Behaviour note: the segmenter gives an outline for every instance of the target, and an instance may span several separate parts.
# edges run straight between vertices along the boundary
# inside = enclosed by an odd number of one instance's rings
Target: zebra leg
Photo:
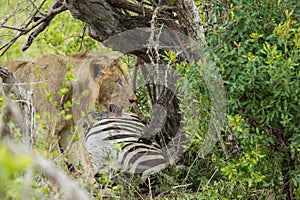
[[[154,137],[162,130],[166,122],[167,116],[167,112],[164,107],[159,104],[155,104],[152,108],[151,119],[150,123],[144,130],[142,134],[139,139],[139,141],[144,143],[149,144],[153,141]]]

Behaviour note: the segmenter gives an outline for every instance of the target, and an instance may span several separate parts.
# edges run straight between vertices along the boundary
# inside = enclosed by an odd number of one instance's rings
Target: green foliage
[[[141,86],[143,87],[138,87],[135,92],[135,93],[137,97],[137,104],[143,115],[146,119],[150,119],[150,115],[151,105],[148,99],[148,95],[146,86]]]
[[[300,104],[299,79],[299,63],[300,59],[299,42],[299,5],[291,1],[286,1],[285,4],[280,4],[276,1],[255,1],[251,2],[241,1],[232,1],[231,8],[231,20],[225,27],[209,31],[208,41],[210,45],[219,47],[212,54],[221,70],[227,91],[229,115],[228,117],[229,123],[226,133],[230,137],[233,133],[239,149],[239,154],[230,156],[226,164],[220,164],[221,172],[228,178],[229,184],[233,184],[237,187],[243,186],[246,195],[262,197],[267,194],[280,198],[286,198],[287,195],[299,193],[299,134],[300,130],[299,123]],[[225,145],[230,149],[233,144],[229,143]],[[256,190],[261,190],[263,194],[256,194]],[[238,192],[230,191],[234,193],[238,199]]]
[[[178,88],[182,92],[176,96],[181,100],[180,108],[184,118],[182,122],[184,125],[184,130],[186,134],[188,139],[187,144],[189,144],[191,148],[190,147],[189,151],[199,152],[200,149],[205,138],[205,134],[207,133],[209,122],[210,119],[208,110],[211,105],[209,92],[204,80],[200,65],[193,63],[182,62],[176,65],[176,69],[180,74],[184,75],[178,83]]]
[[[244,152],[237,159],[233,158],[232,160],[227,162],[225,167],[221,168],[221,172],[227,177],[233,185],[245,185],[250,188],[258,185],[255,183],[260,183],[265,178],[262,174],[263,170],[260,169],[263,167],[262,158],[266,157],[260,153],[257,147],[257,142],[260,140],[254,139],[256,136],[251,137],[249,134],[249,129],[245,122],[240,115],[233,116],[228,116],[229,122],[232,129],[236,136],[241,139],[243,144],[250,143],[247,141],[252,141],[255,140],[255,142],[249,142],[253,145],[256,145],[256,148],[250,148],[244,149]]]
[[[245,153],[234,163],[228,162],[226,167],[222,168],[222,170],[221,170],[224,174],[226,176],[231,180],[232,184],[236,185],[238,184],[247,185],[250,189],[253,185],[253,183],[257,183],[261,182],[264,178],[264,177],[260,172],[256,172],[255,169],[257,167],[259,160],[265,156],[261,155],[257,152],[253,151],[249,154],[250,153]]]
[[[0,198],[3,198],[3,196],[6,192],[8,196],[12,197],[16,195],[18,195],[20,200],[21,194],[22,196],[23,185],[21,180],[16,178],[21,174],[29,167],[33,164],[33,160],[31,156],[26,154],[22,155],[18,155],[11,152],[6,145],[1,142],[0,145]]]

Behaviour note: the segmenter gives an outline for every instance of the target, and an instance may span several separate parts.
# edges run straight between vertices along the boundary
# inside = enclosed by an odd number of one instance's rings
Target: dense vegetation
[[[300,21],[300,14],[299,1],[278,1],[272,0],[264,1],[228,0],[230,19],[220,18],[216,27],[207,27],[206,38],[211,56],[217,65],[225,85],[227,101],[227,120],[222,132],[220,139],[211,152],[202,159],[198,155],[209,120],[206,112],[210,103],[209,95],[201,74],[195,69],[196,65],[185,63],[177,64],[178,71],[184,73],[186,79],[193,87],[199,98],[198,104],[201,115],[199,126],[194,127],[192,122],[187,124],[186,131],[197,129],[189,134],[191,143],[182,158],[179,167],[171,167],[159,175],[157,181],[158,187],[156,191],[160,198],[169,199],[177,198],[190,199],[299,199],[300,193]],[[97,52],[108,51],[104,47],[87,37],[82,37],[82,23],[71,18],[68,12],[64,12],[56,19],[45,33],[38,38],[28,52],[29,56],[46,53],[69,54],[88,49]],[[21,199],[24,182],[20,175],[26,167],[31,165],[32,161],[28,155],[12,155],[4,144],[0,144],[0,197]],[[46,184],[42,176],[37,176],[31,187],[31,193],[36,199],[40,199],[44,194],[49,197],[58,191],[50,191],[50,184]],[[117,197],[133,196],[137,197],[138,188],[134,189],[115,186],[112,192]],[[10,49],[1,61],[22,57],[17,44]],[[222,17],[227,9],[221,5],[215,4],[215,11]],[[88,191],[95,192],[96,198],[101,198],[94,187],[82,183]],[[110,182],[104,175],[101,179],[101,187]],[[64,24],[62,19],[71,20]],[[35,150],[42,152],[42,146]],[[58,35],[57,29],[61,30]]]

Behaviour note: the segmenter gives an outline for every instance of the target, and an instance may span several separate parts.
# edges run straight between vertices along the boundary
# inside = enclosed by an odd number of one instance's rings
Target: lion
[[[87,54],[83,54],[75,56],[62,56],[49,54],[37,58],[31,61],[9,61],[3,65],[10,71],[13,72],[15,76],[22,84],[26,90],[32,90],[34,105],[37,115],[35,134],[37,141],[44,140],[41,136],[48,132],[47,136],[54,136],[59,138],[58,144],[61,149],[70,156],[72,167],[80,165],[88,168],[90,165],[84,145],[84,136],[79,129],[76,133],[76,126],[82,116],[90,112],[94,111],[99,107],[114,113],[120,113],[122,109],[131,107],[136,101],[136,97],[128,82],[128,78],[121,67],[122,65],[121,59],[110,56],[103,55],[99,56],[91,56]]]

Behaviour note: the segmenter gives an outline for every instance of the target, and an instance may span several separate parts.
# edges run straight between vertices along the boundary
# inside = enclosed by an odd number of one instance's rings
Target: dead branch
[[[2,25],[1,28],[4,28],[12,30],[20,31],[20,32],[24,30],[25,29],[21,28],[5,25]]]
[[[124,9],[135,13],[144,15],[151,18],[153,11],[149,9],[144,7],[143,4],[135,4],[130,2],[126,0],[109,0],[108,2],[112,5],[116,7]]]
[[[46,2],[48,0],[43,0],[38,8],[36,8],[35,4],[32,2],[31,2],[36,9],[35,11],[28,22],[25,26],[26,29],[29,25],[30,25],[32,21],[34,21],[35,16],[36,18],[37,13],[39,13],[41,9]]]
[[[33,0],[29,0],[29,1],[31,4],[35,9],[35,11],[33,15],[32,16],[30,21],[34,20],[33,19],[36,15],[38,12],[40,15],[44,15],[43,14],[41,11],[42,6],[46,3],[47,0],[43,0],[43,1],[38,8],[37,6],[36,6],[34,1]],[[28,23],[27,27],[29,25]]]
[[[19,82],[12,73],[8,71],[9,70],[1,66],[0,71],[0,77],[2,78],[3,84],[6,86],[4,91],[6,94],[10,93],[14,93],[17,97],[21,103],[24,114],[24,117],[23,122],[25,126],[25,140],[27,144],[27,146],[31,149],[33,148],[34,138],[34,129],[35,125],[34,120],[35,110],[33,104],[32,91],[28,91],[24,89],[21,85],[18,84]]]
[[[30,46],[36,37],[48,27],[54,17],[59,13],[68,9],[74,17],[79,19],[88,24],[89,33],[92,38],[101,42],[114,35],[136,28],[147,27],[151,26],[150,22],[156,11],[156,27],[163,27],[177,31],[189,36],[199,41],[204,41],[204,32],[196,5],[193,0],[177,0],[171,5],[163,1],[156,1],[152,0],[148,2],[139,1],[117,0],[106,0],[102,1],[84,0],[79,1],[73,0],[64,1],[62,0],[56,0],[46,14],[41,13],[41,9],[46,0],[43,0],[39,6],[33,5],[35,11],[29,19],[29,22],[23,27],[11,27],[5,24],[5,28],[9,28],[17,31],[15,36],[11,40],[0,47],[1,52],[0,57],[22,36],[27,34],[32,31],[34,31],[29,35],[27,43],[23,46],[22,50],[26,51]],[[143,58],[147,57],[146,52],[141,50],[136,52],[130,52]],[[116,50],[121,50],[120,47],[108,46]],[[40,19],[35,15],[38,15],[41,14]]]
[[[176,13],[181,8],[175,5],[174,6],[160,5],[153,1],[148,2],[146,6],[144,2],[139,2],[124,0],[119,1],[115,0],[106,0],[102,1],[84,0],[78,1],[74,0],[70,0],[65,3],[68,9],[74,17],[88,24],[90,32],[89,33],[92,38],[101,42],[104,41],[112,36],[137,28],[150,27],[150,22],[155,9],[156,11],[157,20],[156,26],[163,26],[179,32],[186,33],[182,25],[178,21]],[[129,52],[142,58],[147,60],[148,58],[144,50],[133,52]],[[120,49],[122,45],[108,44],[104,44],[114,50],[121,51],[125,49]],[[126,44],[136,44],[136,42],[139,38],[132,37],[132,42],[130,41]],[[141,36],[140,41],[142,41],[145,37]]]

